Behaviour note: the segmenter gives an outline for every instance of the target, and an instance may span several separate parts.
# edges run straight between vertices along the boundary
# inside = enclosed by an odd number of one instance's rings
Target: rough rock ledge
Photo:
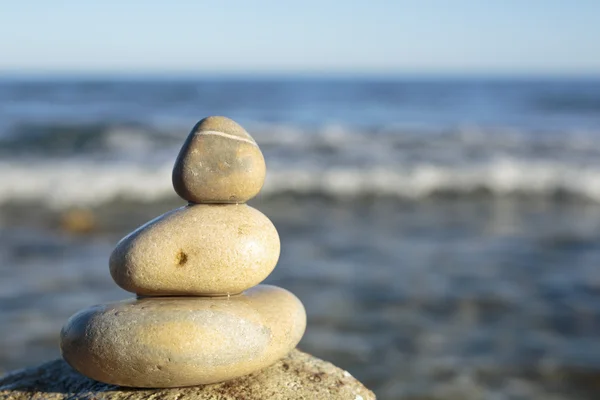
[[[74,400],[78,399],[95,400],[109,399],[128,400],[148,399],[157,400],[254,400],[262,399],[285,400],[291,399],[374,400],[375,395],[347,372],[308,354],[294,350],[289,355],[270,367],[258,372],[227,382],[210,385],[169,389],[134,389],[105,384],[86,378],[75,371],[62,360],[54,360],[39,366],[16,371],[0,378],[0,399],[14,400],[29,399],[52,400],[65,399]]]

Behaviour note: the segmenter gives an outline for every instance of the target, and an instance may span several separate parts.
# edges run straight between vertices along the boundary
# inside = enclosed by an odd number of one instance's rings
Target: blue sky
[[[19,72],[158,72],[222,72],[401,73],[600,74],[600,0],[422,0],[324,1],[226,0],[221,1],[83,0],[13,0],[0,3],[0,71]]]

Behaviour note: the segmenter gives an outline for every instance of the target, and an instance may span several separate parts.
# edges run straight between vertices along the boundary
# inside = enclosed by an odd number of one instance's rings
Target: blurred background
[[[593,1],[421,1],[321,2],[51,1],[23,1],[0,4],[0,372],[31,365],[59,355],[57,340],[61,326],[75,311],[93,304],[131,297],[111,282],[107,259],[118,239],[144,222],[184,202],[173,193],[169,174],[179,148],[195,121],[209,115],[226,115],[243,124],[259,143],[268,162],[268,178],[262,193],[250,203],[266,214],[278,228],[282,242],[281,262],[267,281],[291,290],[305,303],[310,321],[300,348],[350,371],[383,399],[600,399],[600,76],[600,3]]]

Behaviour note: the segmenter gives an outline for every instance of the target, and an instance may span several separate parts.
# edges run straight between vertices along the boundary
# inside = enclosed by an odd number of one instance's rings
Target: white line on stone
[[[250,139],[244,138],[234,135],[229,134],[227,133],[215,131],[199,131],[201,132],[196,132],[196,135],[212,135],[224,137],[229,139],[236,140],[248,143],[258,147],[258,146],[255,141],[254,141]]]

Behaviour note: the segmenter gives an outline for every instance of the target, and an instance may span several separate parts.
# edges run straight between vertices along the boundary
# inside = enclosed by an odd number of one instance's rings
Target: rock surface
[[[258,146],[252,137],[237,123],[225,117],[213,116],[201,120],[192,130],[182,147],[175,163],[172,176],[173,186],[178,195],[188,201],[195,203],[243,203],[257,195],[264,183],[266,172],[265,160]]]
[[[169,295],[215,295],[239,293],[263,281],[275,267],[280,254],[280,242],[278,234],[271,221],[259,211],[245,204],[213,205],[187,205],[162,215],[129,234],[118,243],[110,258],[110,272],[116,283],[125,290],[142,295],[154,296]]]
[[[110,400],[140,400],[144,399],[163,400],[263,400],[267,399],[274,400],[314,399],[325,400],[375,400],[375,395],[349,374],[329,363],[294,349],[288,356],[266,369],[234,380],[212,385],[169,389],[130,389],[101,383],[87,378],[77,373],[62,360],[55,360],[39,366],[14,372],[0,379],[0,399],[5,400],[46,399],[51,400]]]
[[[301,302],[292,294],[284,289],[267,285],[259,285],[237,296],[213,298],[205,297],[150,297],[137,300],[128,300],[96,306],[83,310],[71,317],[61,332],[61,347],[64,359],[79,372],[98,381],[130,387],[178,387],[219,382],[232,379],[267,367],[286,355],[299,343],[306,326],[306,315]]]

